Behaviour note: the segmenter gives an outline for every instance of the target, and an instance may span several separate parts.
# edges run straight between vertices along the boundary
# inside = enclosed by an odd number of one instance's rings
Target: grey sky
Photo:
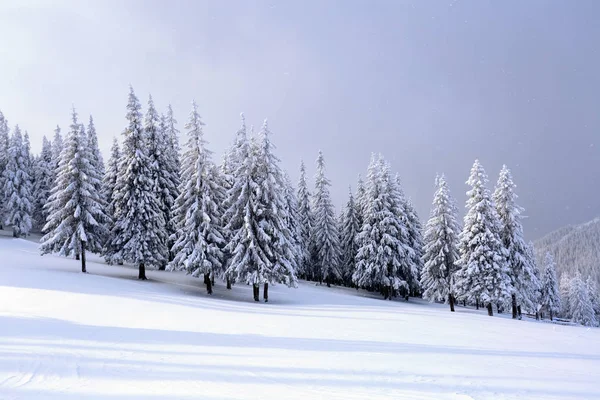
[[[337,207],[345,201],[349,184],[355,185],[356,176],[365,171],[371,152],[382,152],[403,179],[405,191],[411,196],[423,220],[428,215],[436,172],[444,172],[462,211],[465,198],[465,182],[474,159],[479,157],[494,184],[502,163],[512,168],[522,206],[527,208],[526,234],[530,240],[565,224],[581,222],[600,214],[600,101],[600,2],[594,1],[299,1],[72,1],[0,1],[0,107],[12,125],[18,123],[31,134],[33,150],[39,151],[42,134],[50,136],[57,122],[66,130],[72,103],[84,118],[93,113],[105,156],[113,137],[123,131],[128,86],[131,82],[144,105],[150,92],[161,109],[171,102],[182,130],[193,98],[197,99],[206,127],[206,135],[218,157],[234,137],[242,110],[250,123],[258,126],[268,116],[282,163],[296,181],[299,160],[305,158],[312,176],[317,150],[323,149]]]

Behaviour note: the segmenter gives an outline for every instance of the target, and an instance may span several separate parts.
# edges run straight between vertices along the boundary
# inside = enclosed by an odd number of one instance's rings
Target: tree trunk
[[[466,300],[467,299],[463,300],[463,306],[466,307]]]
[[[521,307],[519,304],[517,307],[518,318],[521,319],[522,315]]]
[[[479,301],[480,300],[476,299],[476,308],[478,311],[479,307]]]
[[[210,295],[212,295],[212,281],[209,279],[207,279],[206,288],[207,286],[207,293]]]
[[[502,303],[497,303],[497,310],[498,314],[501,314],[503,310],[503,308],[501,304]]]
[[[493,310],[492,305],[493,304],[489,303],[487,305],[488,314],[489,316],[493,316]]]
[[[227,284],[226,288],[229,289],[233,288],[231,286],[231,281],[229,277],[230,276],[227,276],[226,281],[226,286]]]
[[[551,308],[549,311],[550,316],[550,320],[553,321],[553,313]]]
[[[78,253],[75,254],[75,259],[78,260],[80,260],[80,254]]]
[[[517,309],[516,294],[513,293],[511,297],[512,297],[512,318],[515,319],[517,318],[518,313]]]
[[[120,259],[117,263],[117,264],[122,266],[123,265],[123,261],[121,260]]]
[[[263,294],[264,302],[268,302],[268,283],[266,282],[264,283]]]
[[[253,284],[253,295],[254,301],[259,301],[259,288],[258,284]]]
[[[81,241],[81,267],[82,273],[86,273],[86,265],[85,242]]]
[[[166,270],[166,264],[163,264],[159,266],[158,270],[162,271]]]
[[[144,263],[140,263],[139,266],[139,272],[138,279],[141,280],[147,280],[147,278],[145,272],[145,265]]]
[[[538,320],[539,322],[540,318],[540,314],[538,310],[536,313],[536,320]]]
[[[13,229],[13,238],[18,238],[18,236],[16,230]]]
[[[328,275],[325,280],[326,280],[326,284],[328,288],[331,287],[330,281],[330,277]]]
[[[215,283],[214,274],[211,279],[210,278],[212,286],[215,286]]]
[[[451,294],[449,294],[449,298],[450,310],[451,312],[455,312],[454,301],[454,296]]]

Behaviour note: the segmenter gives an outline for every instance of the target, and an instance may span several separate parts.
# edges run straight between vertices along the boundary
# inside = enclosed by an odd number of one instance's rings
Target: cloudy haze
[[[372,152],[381,152],[401,175],[406,193],[412,198],[423,220],[427,218],[436,173],[445,173],[462,210],[465,198],[465,182],[474,159],[479,157],[494,183],[503,162],[512,168],[522,206],[527,207],[526,235],[530,240],[565,224],[582,222],[600,214],[600,51],[600,3],[593,1],[479,1],[412,1],[192,1],[0,2],[0,107],[12,126],[17,123],[30,133],[34,152],[40,150],[42,134],[50,137],[57,122],[66,130],[72,103],[84,118],[93,113],[105,157],[113,137],[125,128],[125,107],[130,83],[144,105],[150,92],[161,109],[172,103],[182,131],[192,99],[196,99],[206,126],[206,137],[219,158],[239,126],[239,112],[244,111],[249,122],[259,126],[267,116],[284,166],[296,180],[300,159],[307,161],[311,175],[318,149],[324,152],[337,206],[344,203],[349,184],[355,185],[357,175],[364,172]]]

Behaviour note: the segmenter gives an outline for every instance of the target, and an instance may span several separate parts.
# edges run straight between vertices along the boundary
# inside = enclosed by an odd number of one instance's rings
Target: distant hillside
[[[600,217],[589,222],[579,225],[563,227],[549,234],[535,242],[535,246],[536,254],[540,268],[543,266],[542,261],[547,250],[554,256],[556,262],[559,278],[564,271],[573,276],[576,270],[580,271],[584,277],[589,275],[593,276],[600,286]]]

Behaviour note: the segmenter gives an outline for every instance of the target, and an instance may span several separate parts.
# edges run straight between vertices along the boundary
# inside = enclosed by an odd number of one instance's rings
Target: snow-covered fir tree
[[[402,210],[406,217],[404,223],[407,229],[408,239],[407,245],[411,251],[408,259],[410,263],[409,270],[412,272],[407,277],[407,281],[412,292],[416,294],[420,289],[419,279],[423,265],[423,248],[422,225],[415,208],[409,198],[406,197],[401,189],[399,177],[396,175],[396,185],[399,191],[400,197],[399,197],[403,210]]]
[[[113,201],[113,196],[119,174],[119,165],[121,154],[118,139],[114,137],[110,155],[103,178],[103,186],[102,195],[106,205],[106,215],[110,217],[111,221],[115,217],[115,213]],[[110,229],[112,229],[111,225]]]
[[[166,224],[166,233],[169,238],[175,231],[172,214],[173,207],[175,200],[174,196],[178,191],[176,186],[179,182],[177,174],[172,175],[172,171],[174,160],[169,159],[174,153],[171,151],[172,141],[167,132],[166,123],[164,127],[154,105],[152,97],[150,95],[144,122],[144,129],[147,140],[147,148],[152,172],[153,188],[163,214],[163,218]],[[164,247],[164,260],[170,260],[168,243]],[[165,269],[167,264],[159,265],[159,269]]]
[[[554,259],[550,253],[546,254],[543,276],[541,287],[541,304],[549,313],[551,321],[555,315],[560,310],[561,306],[558,283],[556,275]]]
[[[95,164],[94,146],[89,143],[89,138],[82,125],[78,123],[76,112],[73,108],[71,126],[62,150],[55,183],[45,210],[49,215],[44,230],[47,234],[41,239],[40,249],[42,254],[53,253],[58,253],[65,256],[75,255],[80,256],[82,272],[86,272],[86,251],[98,253],[103,250],[104,241],[107,236],[106,223],[107,217],[104,212],[104,203],[101,192],[97,189],[100,185],[101,176]]]
[[[588,276],[585,282],[586,286],[595,315],[597,323],[600,323],[600,294],[598,290],[597,286],[594,280],[591,276]]]
[[[7,166],[9,155],[9,133],[8,122],[0,110],[0,229],[4,228],[3,227],[4,219],[4,215],[5,211],[4,208],[6,200],[6,193],[4,192],[5,182],[4,174]]]
[[[52,141],[52,157],[54,165],[54,170],[56,171],[58,167],[63,146],[63,139],[60,126],[57,125],[54,131],[54,135]]]
[[[421,272],[420,282],[423,290],[423,298],[433,301],[447,301],[452,312],[454,311],[454,302],[456,294],[454,287],[454,275],[458,269],[456,263],[459,258],[458,247],[458,236],[460,232],[460,228],[457,218],[457,208],[449,190],[444,176],[436,178],[436,190],[430,215],[424,235],[424,247],[423,262],[424,266]]]
[[[4,219],[5,224],[12,227],[13,237],[22,237],[28,235],[32,227],[32,214],[33,208],[31,200],[32,198],[32,179],[29,173],[30,159],[19,127],[17,124],[11,137],[8,152],[8,161],[3,174],[5,200],[4,209],[5,214]]]
[[[487,186],[488,178],[481,164],[476,160],[471,170],[470,176],[466,183],[472,188],[467,193],[467,213],[464,218],[463,230],[460,235],[459,253],[460,252],[459,264],[460,268],[456,275],[456,286],[459,297],[471,301],[486,303],[489,316],[493,315],[492,304],[503,302],[510,298],[512,291],[511,282],[506,263],[508,254],[500,238],[500,223]]]
[[[598,322],[596,319],[591,299],[586,285],[579,272],[577,272],[571,281],[569,295],[569,305],[571,314],[571,318],[573,322],[586,326],[597,326]]]
[[[364,182],[361,175],[359,173],[357,181],[357,186],[355,199],[357,214],[358,222],[360,227],[362,227],[364,220],[364,211],[366,207],[364,204],[365,202],[365,187]]]
[[[330,197],[329,187],[331,184],[325,173],[325,163],[323,154],[320,150],[316,163],[317,171],[315,178],[315,189],[313,203],[314,216],[313,227],[314,244],[316,249],[315,269],[319,280],[324,280],[328,287],[333,283],[341,279],[341,275],[339,269],[341,250],[339,240],[339,234],[334,207]]]
[[[564,273],[560,276],[559,286],[559,290],[561,302],[561,306],[560,315],[565,318],[570,318],[571,315],[570,298],[571,283],[572,279],[568,274]]]
[[[298,223],[300,231],[300,243],[301,259],[298,270],[298,276],[308,280],[314,280],[312,260],[312,253],[314,250],[314,239],[312,235],[313,229],[313,215],[311,207],[311,194],[308,188],[305,165],[301,160],[300,169],[300,176],[297,187],[298,211]]]
[[[408,241],[408,233],[402,219],[407,217],[400,212],[403,210],[395,180],[390,174],[389,167],[381,157],[377,158],[373,156],[368,170],[365,197],[364,223],[357,238],[358,250],[356,257],[356,269],[353,275],[353,282],[359,287],[380,291],[385,298],[391,298],[401,289],[407,291],[409,287],[406,277],[411,273],[406,269],[410,268],[410,250],[407,245]]]
[[[202,128],[203,124],[197,109],[197,104],[193,102],[189,120],[185,127],[187,131],[188,139],[182,165],[185,179],[181,183],[180,195],[177,220],[184,223],[176,228],[175,240],[172,251],[175,255],[174,259],[169,265],[169,270],[183,270],[195,277],[203,276],[209,294],[212,294],[212,283],[215,275],[221,275],[223,271],[224,256],[223,249],[225,245],[219,206],[216,200],[223,197],[217,193],[222,190],[219,180],[215,175],[217,171],[211,160],[211,153],[206,148]]]
[[[159,201],[154,191],[154,184],[151,161],[148,152],[146,135],[144,131],[140,104],[132,88],[130,90],[126,117],[129,123],[123,134],[123,140],[121,160],[119,164],[119,173],[113,198],[113,206],[115,213],[114,225],[110,233],[110,241],[107,247],[105,256],[108,262],[112,263],[124,261],[138,265],[139,271],[138,278],[142,280],[147,279],[145,274],[146,266],[161,267],[166,261],[165,257],[167,242],[164,217]]]
[[[273,146],[270,141],[270,132],[265,120],[259,140],[248,141],[245,134],[245,124],[242,120],[242,128],[236,139],[236,168],[233,185],[228,194],[229,206],[224,219],[229,222],[226,227],[232,234],[226,248],[230,256],[226,273],[233,282],[244,282],[253,286],[254,301],[258,301],[260,285],[264,285],[264,300],[268,301],[268,284],[273,283],[283,283],[289,286],[296,286],[296,277],[293,269],[294,253],[286,223],[285,206],[282,177],[278,164],[278,160],[273,153]]]
[[[518,315],[518,305],[523,305],[529,301],[527,294],[532,286],[538,286],[531,261],[527,256],[527,245],[524,240],[521,216],[523,209],[515,203],[518,197],[514,191],[515,187],[510,170],[504,165],[500,173],[493,198],[500,221],[500,237],[507,252],[507,262],[508,272],[511,282],[512,317],[516,319]],[[525,304],[531,309],[531,304]]]
[[[342,214],[340,223],[341,245],[342,252],[341,259],[341,270],[343,283],[347,286],[352,285],[352,277],[356,268],[355,262],[358,251],[358,245],[357,238],[361,228],[358,217],[359,213],[357,207],[351,188],[349,188],[349,195],[348,200]]]
[[[93,117],[90,115],[88,124],[87,129],[87,141],[90,148],[91,157],[90,160],[92,167],[100,177],[103,177],[105,173],[105,167],[104,160],[99,148],[98,139]],[[102,183],[100,180],[97,184],[96,188],[100,193],[102,190]]]
[[[526,295],[530,307],[529,311],[535,314],[538,321],[540,317],[540,312],[543,306],[542,301],[542,271],[538,268],[537,261],[535,254],[535,248],[533,243],[529,242],[527,249],[527,257],[530,263],[533,267],[534,276],[536,278],[528,288]],[[519,314],[519,318],[521,318],[521,311],[520,306],[518,306]]]
[[[36,228],[41,230],[47,222],[48,212],[44,207],[47,203],[50,195],[51,190],[54,186],[55,171],[53,170],[52,145],[44,135],[42,143],[42,149],[40,155],[36,160],[34,169],[35,175],[35,180],[33,193],[35,199],[33,207],[33,218]]]
[[[290,235],[288,239],[292,248],[294,256],[292,263],[292,267],[298,277],[298,270],[303,260],[303,256],[301,244],[301,231],[299,222],[298,207],[298,202],[294,188],[288,173],[284,171],[283,176],[283,183],[285,207],[284,213],[285,217],[285,222]]]

